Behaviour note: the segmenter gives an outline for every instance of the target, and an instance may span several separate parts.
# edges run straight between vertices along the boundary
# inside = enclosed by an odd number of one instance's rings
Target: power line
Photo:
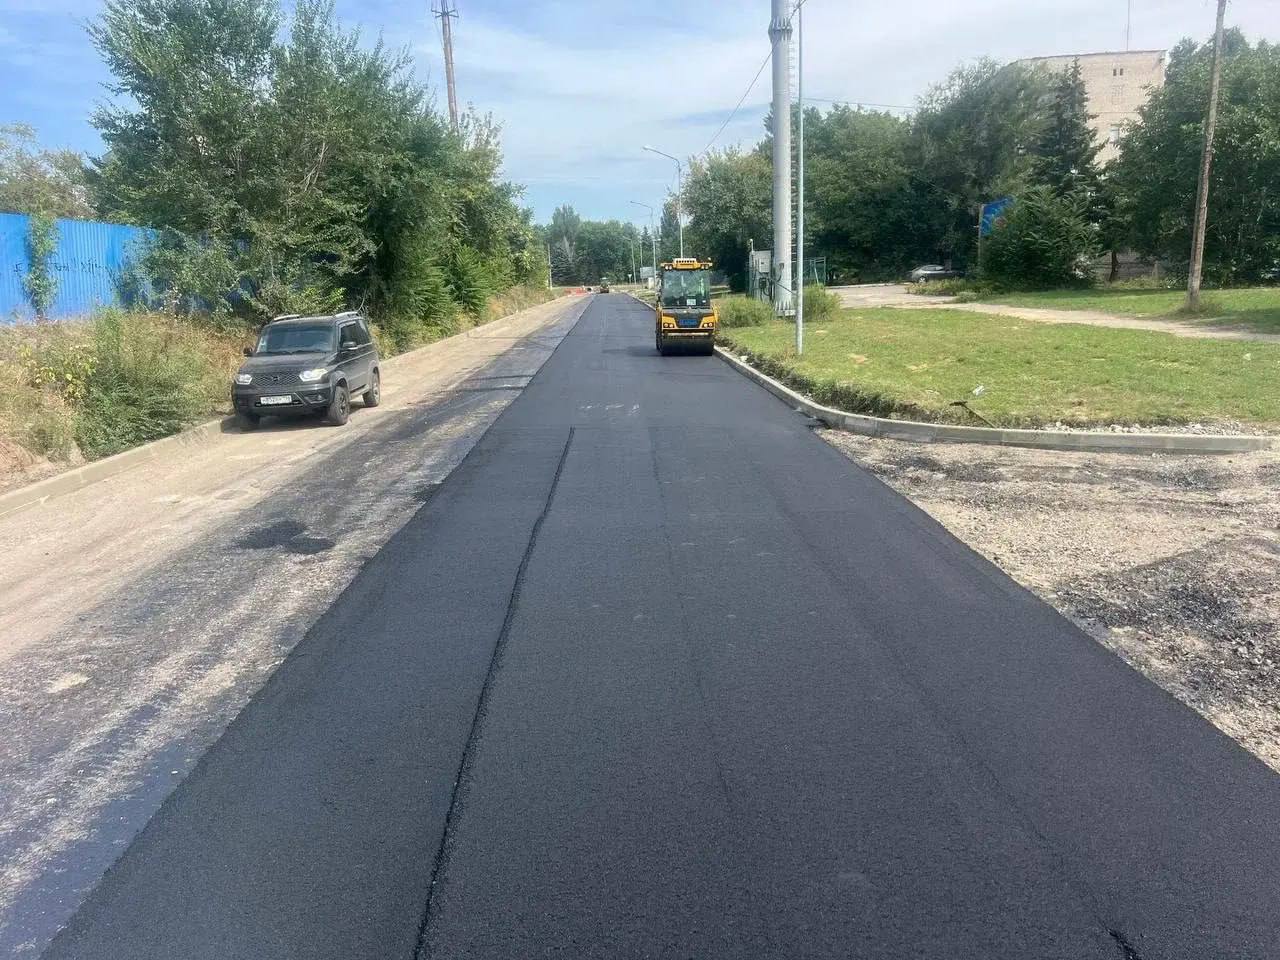
[[[769,64],[772,57],[772,49],[770,49],[744,93],[724,122],[700,154],[706,154],[711,148],[736,115],[754,88],[765,68]]]

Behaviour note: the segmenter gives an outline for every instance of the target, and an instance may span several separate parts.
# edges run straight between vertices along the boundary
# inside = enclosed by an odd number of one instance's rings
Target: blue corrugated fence
[[[56,297],[50,311],[50,319],[63,319],[84,316],[103,306],[120,304],[120,279],[130,261],[156,232],[150,229],[104,222],[61,219],[57,221],[57,245],[50,263],[57,285]],[[9,324],[33,319],[34,313],[23,283],[30,267],[28,240],[30,216],[0,212],[0,323]]]

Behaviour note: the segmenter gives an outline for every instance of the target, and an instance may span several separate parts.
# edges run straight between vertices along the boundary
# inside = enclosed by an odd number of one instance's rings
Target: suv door
[[[349,392],[354,396],[363,391],[368,386],[370,371],[370,349],[361,343],[361,328],[355,321],[343,322],[339,327],[339,367],[347,380]],[[351,345],[355,349],[349,349],[346,345]]]

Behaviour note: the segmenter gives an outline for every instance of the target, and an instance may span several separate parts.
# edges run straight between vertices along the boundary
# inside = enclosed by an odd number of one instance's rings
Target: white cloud
[[[538,217],[546,217],[558,201],[576,202],[585,215],[632,217],[631,198],[655,204],[675,177],[671,163],[640,150],[646,142],[683,157],[702,150],[740,97],[767,51],[768,0],[687,0],[666,9],[609,0],[457,0],[462,15],[456,26],[456,64],[460,98],[503,123],[507,173],[526,184]],[[808,0],[806,7],[805,91],[813,97],[908,105],[959,62],[987,55],[1003,60],[1026,56],[1123,48],[1126,0],[906,0],[892,5],[856,0]],[[96,54],[75,24],[101,10],[101,0],[0,0],[0,65],[22,57],[22,74],[32,86],[57,85],[64,127],[83,122],[100,91],[95,82],[102,73]],[[422,78],[438,88],[443,76],[438,36],[425,2],[406,5],[387,0],[339,0],[339,18],[413,51]],[[1205,0],[1133,0],[1133,46],[1166,47],[1187,35],[1206,37],[1213,28],[1213,5]],[[1280,38],[1280,0],[1232,0],[1228,19],[1254,37]],[[770,92],[767,68],[744,108],[716,144],[756,143]],[[0,119],[12,109],[20,94],[0,92]]]
[[[630,198],[654,202],[673,178],[672,164],[640,150],[647,141],[681,157],[701,151],[743,92],[767,51],[768,3],[685,3],[685,22],[642,30],[628,28],[627,9],[607,2],[539,5],[540,20],[519,23],[461,0],[464,14],[456,29],[456,66],[461,99],[493,113],[504,123],[507,170],[514,179],[526,178],[540,218],[560,199],[591,198],[586,215],[631,217]],[[1053,3],[1022,0],[906,0],[898,4],[869,4],[859,0],[809,0],[806,6],[806,92],[813,97],[908,105],[959,62],[986,55],[1005,60],[1025,56],[1124,48],[1125,0],[1057,0]],[[1212,31],[1212,7],[1203,0],[1134,0],[1133,47],[1167,47],[1185,35],[1206,36]],[[1229,18],[1253,36],[1280,37],[1280,4],[1272,0],[1233,0]],[[742,113],[717,143],[756,142],[771,80],[767,68]],[[443,76],[437,35],[415,45],[434,79]],[[529,33],[529,23],[549,24],[543,32]]]

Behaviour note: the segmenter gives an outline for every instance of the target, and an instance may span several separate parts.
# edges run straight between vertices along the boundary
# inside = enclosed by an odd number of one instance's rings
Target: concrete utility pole
[[[1189,273],[1187,305],[1188,309],[1195,310],[1200,308],[1203,258],[1206,232],[1208,199],[1221,76],[1224,36],[1224,20],[1227,0],[1218,0],[1211,84],[1201,167]]]
[[[434,15],[441,20],[448,102],[451,126],[455,133],[458,129],[458,113],[455,82],[452,37],[452,20],[458,17],[457,9],[453,4],[453,0],[440,0],[439,6],[433,8]]]
[[[773,250],[774,307],[777,315],[791,314],[792,296],[792,283],[790,258],[792,238],[791,190],[792,186],[790,96],[790,53],[791,27],[788,0],[772,0],[772,13],[769,34],[772,43],[773,123],[772,161],[773,165]]]
[[[804,243],[805,215],[805,188],[804,177],[805,167],[803,69],[803,1],[797,8],[797,89],[798,111],[797,225],[796,238],[796,273],[797,277],[795,302],[796,328],[796,350],[798,355],[803,353],[804,296],[805,280]]]

